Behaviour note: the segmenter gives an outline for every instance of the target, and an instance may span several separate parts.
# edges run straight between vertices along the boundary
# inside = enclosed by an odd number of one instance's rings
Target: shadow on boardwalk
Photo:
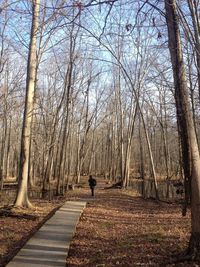
[[[117,189],[110,189],[104,190],[105,185],[101,180],[97,187],[95,198],[90,197],[90,193],[88,188],[78,189],[68,195],[72,199],[76,199],[87,200],[88,204],[78,224],[76,233],[70,246],[69,255],[67,259],[67,266],[72,267],[79,266],[90,267],[129,266],[159,266],[163,264],[163,266],[200,266],[196,263],[164,264],[163,263],[169,260],[172,256],[179,253],[184,250],[187,246],[190,230],[190,217],[189,213],[186,217],[181,217],[181,207],[177,204],[158,203],[151,200],[145,200],[135,195],[130,191],[125,191]]]

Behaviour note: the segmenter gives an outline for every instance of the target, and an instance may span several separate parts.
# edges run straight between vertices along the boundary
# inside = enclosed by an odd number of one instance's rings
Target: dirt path
[[[176,204],[157,203],[151,200],[145,200],[135,195],[130,191],[124,191],[116,189],[104,189],[105,183],[99,180],[95,198],[90,197],[90,193],[88,188],[78,189],[68,195],[70,199],[84,199],[89,202],[78,225],[76,233],[70,247],[69,255],[67,262],[67,267],[78,266],[90,267],[129,266],[158,266],[168,260],[174,255],[184,250],[187,245],[190,228],[190,217],[189,213],[186,217],[181,217],[181,207]],[[198,263],[184,263],[163,265],[164,266],[200,266]]]

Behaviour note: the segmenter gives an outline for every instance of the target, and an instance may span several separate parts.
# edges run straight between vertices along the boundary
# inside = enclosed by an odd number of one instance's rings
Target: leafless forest
[[[179,1],[133,1],[129,0],[91,1],[50,1],[46,0],[22,1],[3,0],[0,6],[0,125],[0,182],[2,191],[8,181],[18,182],[18,192],[17,205],[29,205],[28,190],[38,186],[42,193],[54,188],[57,194],[63,194],[68,185],[81,183],[81,176],[91,174],[104,176],[112,181],[121,181],[124,188],[128,187],[131,180],[135,179],[152,180],[156,191],[156,197],[159,198],[158,190],[158,181],[184,180],[186,200],[190,198],[190,179],[195,159],[191,146],[197,144],[199,135],[200,61],[199,55],[200,47],[199,0]],[[195,152],[199,154],[197,145]]]
[[[155,192],[155,197],[159,199],[159,182],[182,181],[186,205],[191,202],[192,212],[192,223],[191,246],[199,246],[200,234],[200,208],[198,204],[200,200],[200,164],[198,139],[200,134],[199,104],[200,98],[200,30],[199,10],[200,4],[198,0],[90,0],[86,1],[38,0],[27,1],[2,0],[0,4],[0,184],[2,192],[10,181],[17,184],[16,206],[31,206],[29,199],[29,192],[36,187],[43,195],[54,188],[56,195],[63,194],[68,187],[81,183],[81,176],[91,174],[104,177],[112,182],[120,182],[126,189],[135,178],[142,181],[152,180]],[[198,233],[198,238],[194,238],[194,233]]]

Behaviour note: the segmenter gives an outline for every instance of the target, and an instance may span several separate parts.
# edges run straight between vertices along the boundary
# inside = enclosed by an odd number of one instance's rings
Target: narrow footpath
[[[66,266],[66,258],[68,253],[70,242],[74,234],[76,227],[78,221],[83,210],[86,205],[86,202],[80,201],[67,201],[33,236],[10,262],[5,266],[12,267],[47,267]]]

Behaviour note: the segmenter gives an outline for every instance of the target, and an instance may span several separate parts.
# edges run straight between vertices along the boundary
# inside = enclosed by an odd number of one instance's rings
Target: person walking
[[[94,196],[94,191],[96,184],[97,184],[96,179],[93,178],[92,175],[89,175],[89,179],[88,180],[89,186],[91,190],[91,195]]]

